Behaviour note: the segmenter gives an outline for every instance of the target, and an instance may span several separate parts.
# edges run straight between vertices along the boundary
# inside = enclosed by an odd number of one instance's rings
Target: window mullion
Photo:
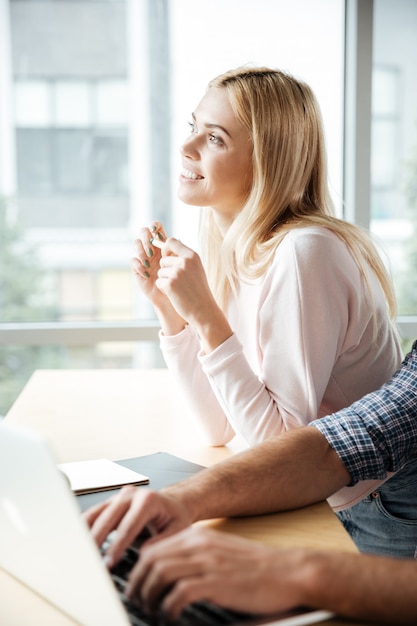
[[[373,15],[373,0],[347,0],[345,4],[345,123],[344,132],[344,218],[366,228],[370,226],[370,188],[371,122],[372,65]]]

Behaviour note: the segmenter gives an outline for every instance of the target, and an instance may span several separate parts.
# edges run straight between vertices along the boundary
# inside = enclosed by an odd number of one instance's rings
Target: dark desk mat
[[[148,485],[138,486],[138,488],[149,488],[157,492],[162,488],[183,480],[203,469],[203,466],[190,462],[165,452],[160,452],[149,455],[116,461],[121,465],[145,475],[149,477],[150,481]],[[119,489],[113,489],[89,494],[77,495],[77,501],[82,512],[91,506],[107,499],[119,491]]]

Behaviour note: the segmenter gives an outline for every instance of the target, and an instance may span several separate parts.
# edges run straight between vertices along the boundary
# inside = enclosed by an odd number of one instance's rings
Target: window
[[[381,67],[375,65],[373,71],[372,106],[372,166],[371,175],[374,192],[389,190],[395,187],[399,167],[397,161],[399,150],[400,106],[400,68]]]
[[[18,191],[20,195],[34,194],[41,196],[55,196],[55,202],[59,204],[59,195],[87,194],[92,196],[113,195],[127,195],[128,140],[127,125],[127,86],[125,80],[75,80],[71,81],[58,79],[53,81],[17,81],[15,85],[17,161]]]
[[[0,169],[0,210],[8,230],[11,278],[25,276],[28,280],[12,280],[0,304],[0,322],[39,321],[57,323],[132,324],[131,342],[79,346],[63,338],[58,344],[35,348],[0,345],[0,362],[5,380],[18,377],[21,385],[35,367],[161,365],[158,347],[135,343],[137,319],[145,326],[154,314],[137,292],[130,270],[131,245],[139,226],[159,218],[169,231],[196,248],[197,244],[198,209],[181,206],[176,197],[180,145],[186,135],[188,118],[211,78],[229,68],[248,63],[278,66],[306,80],[313,87],[322,108],[328,145],[331,184],[337,209],[342,212],[343,123],[344,0],[198,0],[96,0],[92,2],[24,0],[0,0],[5,19],[0,19],[0,130]],[[3,386],[0,413],[5,411],[14,393]]]
[[[416,192],[417,174],[417,92],[415,62],[417,55],[417,3],[412,0],[399,0],[394,4],[388,0],[374,0],[374,20],[372,98],[371,204],[371,228],[386,251],[394,279],[398,300],[400,314],[417,316],[417,196]],[[411,340],[415,335],[414,325],[407,335]]]

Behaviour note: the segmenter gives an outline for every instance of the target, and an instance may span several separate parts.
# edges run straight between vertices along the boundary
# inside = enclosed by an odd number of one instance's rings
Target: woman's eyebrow
[[[222,131],[231,138],[231,136],[227,129],[220,125],[212,123],[207,123],[203,125],[209,129],[218,129]]]
[[[222,126],[218,124],[212,123],[203,123],[204,127],[208,129],[218,129],[222,131],[228,136],[232,138],[230,134],[227,129]],[[196,117],[194,113],[192,113],[192,118],[195,123],[196,121]]]

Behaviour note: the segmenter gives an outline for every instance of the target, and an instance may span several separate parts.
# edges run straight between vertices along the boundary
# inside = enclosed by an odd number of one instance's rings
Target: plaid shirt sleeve
[[[367,395],[350,406],[336,413],[314,421],[309,425],[316,428],[322,433],[341,459],[351,475],[352,485],[360,480],[385,478],[387,473],[396,471],[417,455],[417,341],[415,341],[411,351],[404,360],[401,367],[391,379],[378,390]]]

